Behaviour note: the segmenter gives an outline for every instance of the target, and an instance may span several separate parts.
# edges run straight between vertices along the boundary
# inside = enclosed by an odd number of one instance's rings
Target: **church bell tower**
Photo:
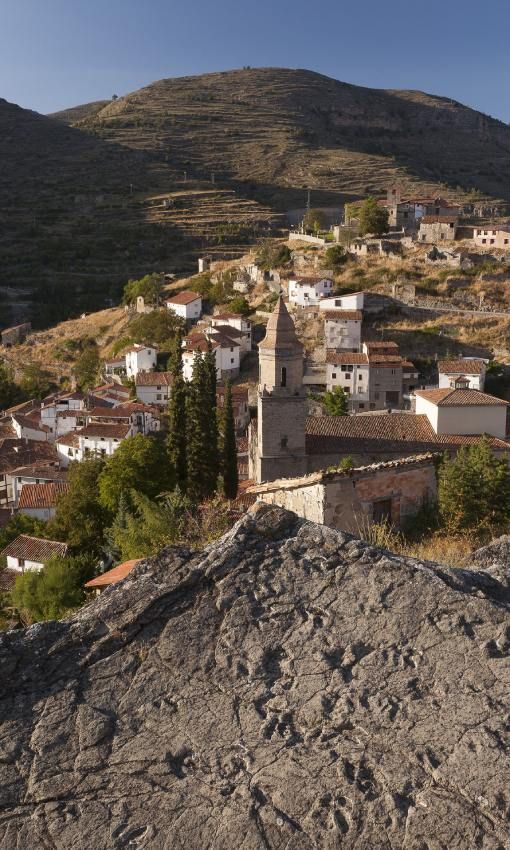
[[[300,476],[307,472],[305,433],[307,405],[303,382],[303,347],[297,337],[293,321],[281,296],[268,321],[265,338],[259,345],[259,377],[257,435],[252,444],[250,456],[250,476],[258,483],[284,477]]]

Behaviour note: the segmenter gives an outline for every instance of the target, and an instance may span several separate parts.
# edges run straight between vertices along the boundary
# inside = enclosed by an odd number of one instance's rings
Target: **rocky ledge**
[[[332,848],[430,850],[504,850],[510,846],[510,769],[509,765],[510,619],[508,586],[490,571],[450,569],[395,556],[349,536],[306,522],[283,510],[264,506],[244,517],[230,533],[201,553],[172,548],[138,567],[127,579],[67,621],[35,626],[25,632],[10,632],[0,637],[0,850],[92,850],[148,848],[156,850],[300,850]],[[498,562],[497,552],[490,551],[484,561]]]

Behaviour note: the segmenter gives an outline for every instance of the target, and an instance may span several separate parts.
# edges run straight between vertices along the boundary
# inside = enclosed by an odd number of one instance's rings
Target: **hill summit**
[[[390,554],[358,539],[302,520],[278,508],[259,506],[203,553],[170,547],[70,619],[0,636],[0,718],[3,730],[0,764],[0,845],[6,850],[29,847],[69,847],[238,850],[341,848],[361,850],[389,850],[393,847],[498,850],[509,846],[508,682],[510,678],[508,584],[478,570],[455,570]],[[494,547],[481,555],[483,564],[498,558]]]

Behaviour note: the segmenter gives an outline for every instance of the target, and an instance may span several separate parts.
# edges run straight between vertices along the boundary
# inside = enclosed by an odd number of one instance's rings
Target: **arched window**
[[[287,383],[287,371],[286,367],[282,367],[281,370],[281,387],[286,387]]]

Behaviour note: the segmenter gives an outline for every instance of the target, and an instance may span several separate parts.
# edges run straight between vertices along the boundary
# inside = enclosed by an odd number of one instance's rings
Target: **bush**
[[[61,618],[80,607],[85,600],[84,583],[93,577],[95,569],[94,561],[87,554],[62,558],[51,558],[41,571],[27,571],[16,578],[15,585],[11,593],[11,602],[20,614],[22,621],[26,624],[34,622]]]
[[[328,269],[330,268],[337,272],[348,260],[348,255],[345,249],[340,245],[333,245],[326,250],[323,263],[323,267]]]
[[[160,276],[156,274],[149,274],[138,280],[129,280],[124,288],[123,297],[123,303],[129,305],[134,304],[139,296],[143,297],[146,304],[157,305],[162,291],[162,284]]]

